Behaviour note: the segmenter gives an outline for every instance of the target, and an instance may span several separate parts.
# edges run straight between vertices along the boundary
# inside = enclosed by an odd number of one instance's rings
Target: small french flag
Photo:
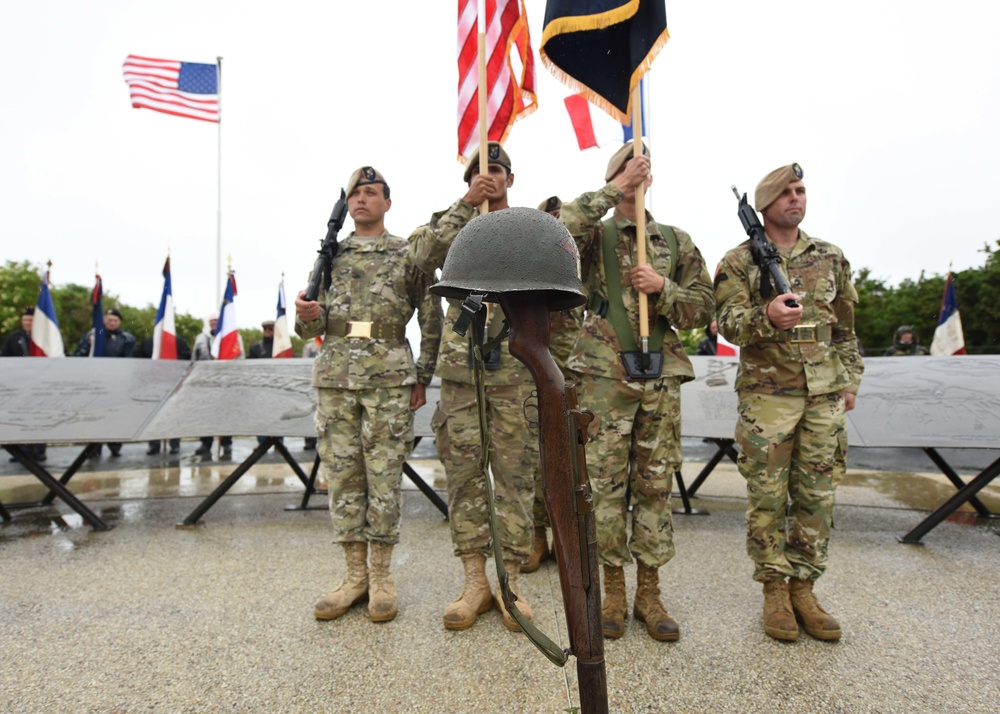
[[[633,138],[632,126],[619,123],[613,118],[586,100],[583,94],[575,94],[563,98],[580,149],[608,146],[612,144],[630,142]],[[640,81],[641,90],[642,122],[644,136],[648,136],[647,121],[647,95],[645,78]]]

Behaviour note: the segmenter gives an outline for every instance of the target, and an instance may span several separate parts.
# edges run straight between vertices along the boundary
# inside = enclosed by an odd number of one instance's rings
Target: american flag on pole
[[[485,0],[487,84],[487,140],[503,143],[515,121],[528,115],[537,108],[535,89],[535,62],[523,0]],[[479,145],[478,100],[478,0],[458,0],[458,152],[463,164]]]
[[[930,351],[931,355],[962,355],[966,353],[963,329],[959,312],[955,287],[954,274],[949,271],[947,278],[940,308],[938,325],[935,331]]]
[[[129,55],[123,65],[123,76],[129,88],[133,108],[145,108],[164,113],[216,123],[220,122],[219,99],[219,70],[218,65],[158,59]]]

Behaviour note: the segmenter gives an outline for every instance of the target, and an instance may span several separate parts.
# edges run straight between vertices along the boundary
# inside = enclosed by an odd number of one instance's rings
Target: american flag
[[[523,0],[485,0],[487,76],[487,140],[504,142],[514,122],[537,109],[535,90],[535,64]],[[476,149],[479,143],[478,74],[478,13],[477,0],[458,0],[458,147],[460,159],[464,162]]]
[[[220,121],[219,100],[219,71],[217,65],[158,59],[129,55],[123,65],[123,76],[129,88],[133,108],[145,108],[169,114],[216,123]]]

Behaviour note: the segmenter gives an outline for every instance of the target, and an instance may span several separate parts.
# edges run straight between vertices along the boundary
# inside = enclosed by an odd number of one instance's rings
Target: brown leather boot
[[[785,641],[793,641],[797,639],[799,632],[789,596],[789,590],[788,583],[782,579],[773,581],[765,582],[763,586],[764,602],[763,616],[765,633],[773,638]]]
[[[813,592],[814,581],[792,578],[789,582],[789,590],[791,605],[795,616],[808,634],[819,640],[833,641],[841,639],[841,629],[836,619],[821,607]]]
[[[625,588],[624,569],[619,567],[603,565],[604,579],[604,598],[602,602],[602,621],[603,637],[610,639],[616,639],[622,637],[624,633],[624,623],[627,616],[627,602]]]
[[[634,605],[633,614],[638,621],[645,623],[648,634],[654,639],[661,641],[677,641],[680,637],[679,625],[665,610],[660,600],[660,590],[658,580],[658,568],[649,567],[639,561],[637,571],[637,590]]]
[[[332,620],[343,616],[351,606],[364,600],[368,593],[367,542],[342,543],[346,561],[347,571],[344,579],[336,589],[328,593],[314,605],[314,616],[320,620]]]
[[[504,560],[504,566],[508,575],[508,583],[511,590],[517,597],[516,604],[518,609],[529,621],[533,623],[533,612],[531,607],[524,599],[519,586],[519,575],[521,566],[518,562]],[[502,614],[504,627],[513,632],[520,632],[521,628],[509,613],[504,605],[499,585],[498,583],[495,593],[495,601]]]
[[[531,573],[537,571],[540,567],[541,563],[550,556],[550,552],[547,539],[546,528],[543,526],[536,526],[534,530],[534,536],[533,549],[526,563],[521,568],[521,573]]]
[[[371,568],[369,574],[369,599],[368,608],[371,622],[385,622],[393,620],[397,616],[398,604],[398,596],[394,580],[390,572],[391,558],[394,545],[377,542],[371,542]]]
[[[489,584],[485,572],[485,556],[477,553],[460,555],[464,571],[465,578],[462,592],[458,599],[449,605],[446,609],[443,616],[444,626],[450,630],[463,630],[473,626],[478,616],[492,609],[493,599]]]

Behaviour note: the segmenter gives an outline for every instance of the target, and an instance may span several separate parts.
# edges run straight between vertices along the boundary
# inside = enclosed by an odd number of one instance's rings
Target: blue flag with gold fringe
[[[638,84],[659,51],[669,41],[664,0],[547,0],[540,54],[544,63],[560,81],[583,94],[591,102],[623,124],[630,123],[632,89]]]

